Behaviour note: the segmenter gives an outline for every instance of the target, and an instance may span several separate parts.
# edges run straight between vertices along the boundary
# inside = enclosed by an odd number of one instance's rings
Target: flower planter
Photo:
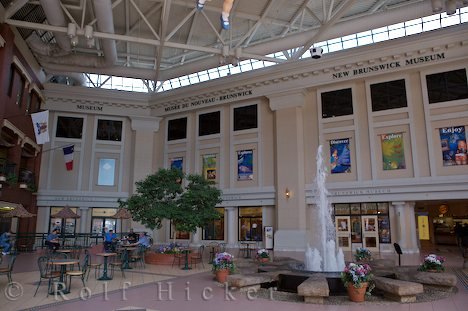
[[[174,260],[174,254],[166,254],[150,252],[145,253],[145,263],[155,265],[172,265]]]
[[[354,302],[363,302],[365,299],[365,295],[368,285],[368,283],[361,283],[362,287],[361,288],[357,288],[351,283],[349,283],[347,288],[349,299]]]
[[[229,270],[225,269],[221,269],[223,270],[218,270],[215,272],[216,276],[216,280],[221,283],[225,283],[229,274]]]

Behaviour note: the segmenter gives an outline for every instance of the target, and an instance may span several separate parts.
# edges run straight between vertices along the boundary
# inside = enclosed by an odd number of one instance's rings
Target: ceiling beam
[[[15,1],[10,3],[10,4],[5,10],[4,16],[5,20],[10,18],[25,5],[28,3],[28,0],[15,0]]]
[[[166,34],[168,26],[169,17],[170,13],[171,3],[172,0],[165,0],[163,6],[162,13],[161,11],[160,33],[161,43],[157,49],[156,58],[155,71],[155,75],[153,79],[153,80],[158,81],[159,77],[161,63],[163,55],[163,51],[167,38],[166,39]]]

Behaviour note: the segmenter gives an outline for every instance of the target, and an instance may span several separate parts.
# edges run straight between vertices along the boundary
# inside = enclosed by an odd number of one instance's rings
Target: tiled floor
[[[86,310],[115,310],[131,307],[153,310],[166,311],[191,309],[196,310],[221,310],[225,311],[254,310],[288,310],[292,311],[301,310],[381,310],[385,311],[414,310],[428,311],[437,310],[449,311],[456,310],[463,311],[468,309],[468,289],[459,281],[457,293],[446,299],[430,302],[407,304],[402,304],[390,302],[377,304],[363,303],[359,304],[353,303],[345,305],[314,305],[299,303],[277,301],[258,297],[255,293],[250,294],[230,291],[214,281],[208,265],[204,269],[200,266],[192,270],[186,271],[177,267],[146,265],[145,270],[135,269],[126,272],[126,279],[122,278],[120,272],[116,273],[113,280],[108,282],[96,281],[92,273],[87,284],[88,290],[81,289],[81,280],[73,279],[71,293],[64,297],[46,296],[47,284],[42,284],[36,297],[33,297],[39,275],[36,267],[36,261],[39,254],[33,253],[29,254],[25,253],[19,256],[12,279],[22,287],[22,292],[17,289],[8,287],[6,277],[0,275],[0,288],[2,292],[0,299],[0,310],[4,311],[29,309],[79,311]],[[402,255],[402,265],[417,265],[425,254],[434,252],[447,258],[446,266],[460,270],[463,264],[463,259],[455,247],[445,246],[434,248],[423,249],[419,255]],[[383,258],[393,258],[397,263],[397,256],[393,254],[382,255]],[[293,255],[301,258],[301,254],[283,254],[274,255]],[[351,254],[347,254],[347,259],[351,259]]]

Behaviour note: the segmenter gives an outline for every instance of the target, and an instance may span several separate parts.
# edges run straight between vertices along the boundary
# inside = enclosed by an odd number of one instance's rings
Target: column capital
[[[285,92],[267,95],[268,100],[269,98],[270,103],[269,105],[271,110],[274,111],[287,108],[303,107],[305,103],[306,92],[302,88],[298,90],[289,91]]]
[[[131,120],[131,124],[132,130],[151,130],[155,132],[159,131],[159,125],[162,118],[158,117],[146,116],[128,116]]]

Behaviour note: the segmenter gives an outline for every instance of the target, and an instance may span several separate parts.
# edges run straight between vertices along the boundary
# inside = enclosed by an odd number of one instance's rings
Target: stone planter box
[[[149,264],[158,265],[172,265],[173,263],[174,258],[174,254],[164,254],[152,252],[147,252],[145,255],[145,263]]]

